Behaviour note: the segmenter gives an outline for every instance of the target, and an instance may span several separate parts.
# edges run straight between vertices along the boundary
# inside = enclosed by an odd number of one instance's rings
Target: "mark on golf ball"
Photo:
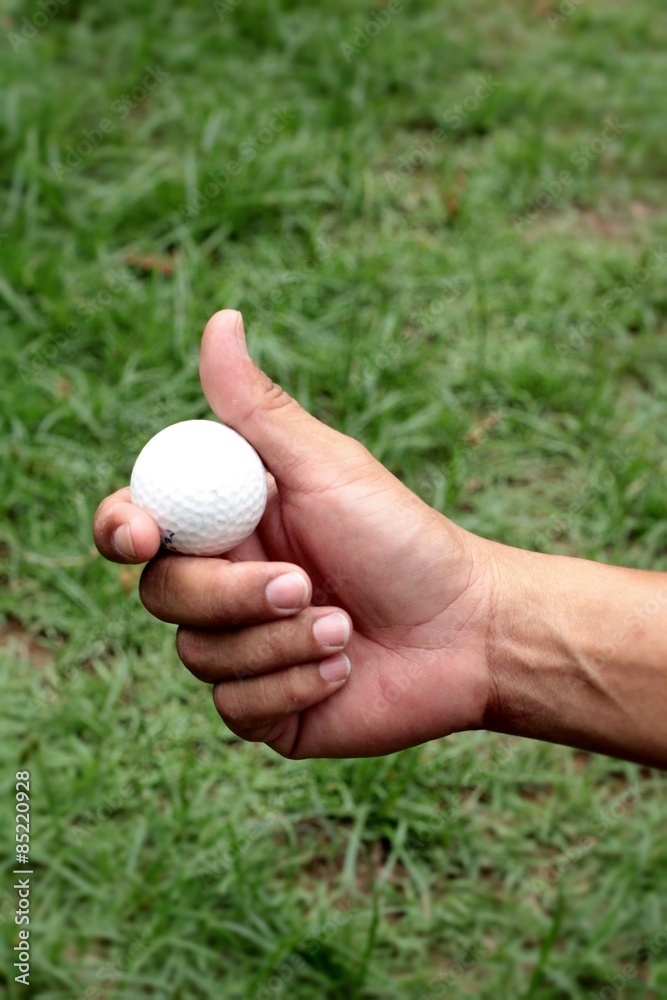
[[[168,548],[175,550],[174,541],[175,531],[170,531],[162,535],[161,542],[162,546]]]
[[[180,422],[163,429],[146,444],[136,460],[131,477],[131,501],[148,512],[157,523],[163,547],[184,554],[212,556],[223,554],[236,546],[254,531],[265,509],[267,496],[266,474],[260,458],[250,444],[231,428],[211,420],[190,420]]]

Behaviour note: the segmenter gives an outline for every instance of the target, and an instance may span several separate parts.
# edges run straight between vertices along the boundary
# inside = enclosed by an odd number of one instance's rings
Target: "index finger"
[[[98,508],[94,520],[93,535],[95,543],[100,553],[110,561],[128,564],[133,563],[138,564],[147,562],[157,554],[160,548],[160,533],[156,522],[142,509],[131,503],[130,488],[126,487],[102,500]]]

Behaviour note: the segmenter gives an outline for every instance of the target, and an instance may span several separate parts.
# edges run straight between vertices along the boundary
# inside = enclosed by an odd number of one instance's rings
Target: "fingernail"
[[[319,672],[321,677],[326,681],[333,683],[338,683],[344,680],[350,675],[351,665],[349,658],[344,653],[340,653],[321,662],[319,666]]]
[[[284,611],[298,611],[304,606],[308,596],[308,585],[304,576],[297,572],[292,572],[281,575],[269,582],[265,589],[266,598],[276,609]]]
[[[121,524],[115,531],[112,538],[113,544],[120,555],[126,558],[135,558],[136,556],[131,534],[130,528],[128,524]]]
[[[314,637],[321,644],[333,648],[341,648],[345,646],[350,636],[350,628],[348,618],[339,612],[336,612],[319,619],[314,623],[313,630]]]

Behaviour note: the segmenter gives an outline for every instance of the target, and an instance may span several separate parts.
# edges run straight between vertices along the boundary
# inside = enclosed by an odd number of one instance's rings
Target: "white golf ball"
[[[187,420],[167,427],[154,436],[145,446],[136,460],[131,477],[131,501],[148,512],[158,524],[163,548],[183,554],[214,556],[227,552],[249,536],[258,524],[266,506],[267,492],[266,474],[259,456],[244,438],[226,425],[207,420]]]

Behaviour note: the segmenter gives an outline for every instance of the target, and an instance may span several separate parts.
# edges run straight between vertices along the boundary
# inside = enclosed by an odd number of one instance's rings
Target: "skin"
[[[356,441],[317,421],[258,369],[248,355],[240,314],[226,309],[209,320],[201,345],[200,378],[214,415],[243,435],[257,449],[268,471],[269,497],[266,513],[252,536],[222,559],[160,554],[158,528],[149,516],[131,504],[127,488],[102,501],[97,513],[93,535],[101,555],[118,563],[147,563],[140,584],[141,601],[154,616],[179,625],[176,648],[187,669],[213,689],[214,704],[225,723],[241,738],[264,742],[288,758],[380,755],[467,729],[484,728],[558,742],[667,767],[667,576],[513,549],[468,533],[421,501]],[[288,575],[283,606],[275,606],[275,581]]]

